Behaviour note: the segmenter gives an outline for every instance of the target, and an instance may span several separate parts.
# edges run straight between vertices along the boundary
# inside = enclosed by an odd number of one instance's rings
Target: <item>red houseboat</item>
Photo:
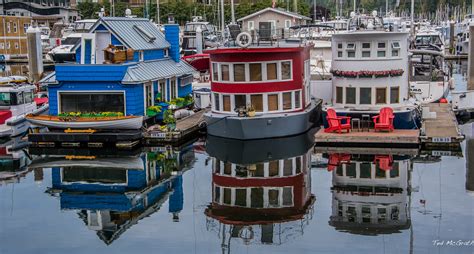
[[[306,132],[319,121],[321,109],[321,102],[311,98],[310,83],[310,54],[311,44],[300,42],[276,42],[262,46],[252,45],[245,47],[227,47],[211,49],[206,51],[210,56],[211,71],[212,111],[206,114],[209,135],[244,140],[290,136]]]

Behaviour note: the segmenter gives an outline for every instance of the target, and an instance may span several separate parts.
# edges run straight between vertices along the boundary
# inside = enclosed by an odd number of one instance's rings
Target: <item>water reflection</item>
[[[27,143],[18,137],[13,139],[0,143],[0,185],[12,183],[19,182],[21,177],[24,177],[29,171],[28,166],[31,161],[30,157],[26,151]]]
[[[52,186],[46,190],[52,196],[59,197],[61,210],[74,210],[89,229],[97,232],[97,236],[107,245],[111,244],[132,226],[160,209],[165,201],[169,202],[169,212],[173,221],[179,221],[179,214],[183,207],[183,200],[182,173],[191,168],[194,162],[194,153],[191,146],[185,146],[178,150],[171,147],[157,147],[131,152],[107,151],[85,150],[77,150],[59,149],[48,152],[44,150],[37,151],[41,156],[35,159],[30,167],[38,169],[45,168],[51,168]]]
[[[230,140],[216,137],[208,137],[206,146],[208,154],[212,157],[212,201],[205,211],[207,218],[207,228],[218,233],[221,243],[222,252],[231,253],[232,245],[239,244],[281,244],[303,235],[305,227],[312,218],[313,205],[316,197],[311,193],[311,178],[310,169],[312,148],[311,133],[307,133],[296,137],[267,140],[245,141]]]
[[[328,171],[332,171],[332,212],[329,223],[337,230],[354,234],[371,235],[399,233],[403,230],[410,228],[409,198],[410,194],[410,183],[412,168],[411,156],[389,154],[371,154],[329,153],[328,158]]]

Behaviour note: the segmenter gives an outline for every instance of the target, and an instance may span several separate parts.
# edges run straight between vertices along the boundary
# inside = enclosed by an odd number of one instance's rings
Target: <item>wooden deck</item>
[[[176,121],[176,130],[169,132],[164,132],[160,130],[159,125],[150,126],[144,135],[146,144],[167,143],[177,143],[186,141],[187,137],[189,137],[194,134],[205,126],[204,114],[207,110],[201,110],[192,115]]]
[[[441,103],[431,103],[426,105],[423,111],[422,132],[420,139],[423,144],[431,146],[438,146],[455,145],[460,143],[464,138],[459,129],[457,120],[455,115],[452,109],[451,104]]]
[[[362,132],[364,131],[353,131],[349,133],[328,133],[324,132],[324,129],[320,129],[315,135],[316,146],[335,146],[356,145],[359,147],[368,147],[372,146],[383,147],[414,147],[419,145],[419,130],[395,130],[392,132],[376,132],[373,130]]]

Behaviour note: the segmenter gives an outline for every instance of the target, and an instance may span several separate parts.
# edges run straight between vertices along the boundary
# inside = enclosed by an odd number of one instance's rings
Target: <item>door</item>
[[[159,83],[159,98],[160,102],[162,102],[166,101],[166,81],[164,80],[160,80]]]
[[[81,44],[81,63],[84,64],[95,64],[95,35],[91,33],[84,33],[83,35],[82,33]]]
[[[107,31],[97,31],[95,34],[96,45],[95,46],[95,51],[96,63],[99,64],[103,64],[105,58],[103,50],[108,47],[111,42],[111,37],[109,32]]]

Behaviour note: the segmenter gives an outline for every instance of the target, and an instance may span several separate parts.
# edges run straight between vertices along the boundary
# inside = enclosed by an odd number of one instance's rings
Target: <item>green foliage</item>
[[[176,118],[175,120],[174,115],[172,111],[173,110],[166,110],[164,113],[163,122],[166,124],[175,124],[176,122]]]

